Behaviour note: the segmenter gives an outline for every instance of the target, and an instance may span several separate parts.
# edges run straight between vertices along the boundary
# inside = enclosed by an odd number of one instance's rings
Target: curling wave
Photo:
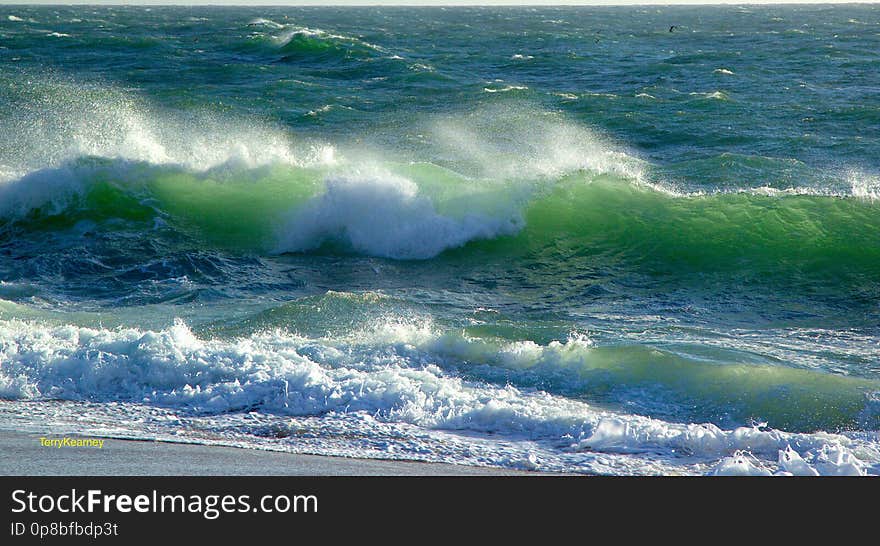
[[[475,244],[478,251],[506,255],[516,259],[608,260],[626,267],[660,274],[693,271],[733,271],[747,275],[839,275],[844,279],[871,279],[880,274],[880,204],[871,198],[758,191],[696,195],[678,195],[618,177],[581,171],[547,181],[500,181],[471,178],[430,164],[369,164],[345,167],[278,165],[248,169],[226,167],[199,172],[177,167],[85,158],[55,169],[40,170],[0,186],[2,223],[25,229],[55,229],[87,220],[123,219],[134,223],[128,229],[139,230],[138,223],[158,217],[189,234],[219,247],[264,252],[307,252],[318,248],[398,259],[428,259],[454,248]]]

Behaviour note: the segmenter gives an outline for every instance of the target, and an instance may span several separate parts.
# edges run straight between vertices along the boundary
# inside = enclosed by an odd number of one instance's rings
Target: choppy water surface
[[[122,437],[171,439],[326,454],[425,460],[554,471],[624,474],[727,473],[880,474],[880,52],[880,8],[872,6],[729,7],[588,8],[255,8],[3,7],[0,11],[0,401],[0,428],[83,432]]]

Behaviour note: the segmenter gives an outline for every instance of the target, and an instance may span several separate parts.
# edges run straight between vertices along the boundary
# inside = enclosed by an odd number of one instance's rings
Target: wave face
[[[595,8],[417,10],[246,8],[48,8],[15,6],[0,15],[0,422],[0,427],[45,432],[46,414],[57,427],[91,434],[191,441],[310,453],[425,460],[549,471],[620,474],[880,474],[880,193],[877,97],[871,94],[878,37],[862,22],[880,21],[871,6],[751,8],[731,23],[730,8],[662,8],[656,12]],[[720,39],[738,41],[738,48],[717,49]],[[828,42],[820,56],[812,39]],[[682,32],[667,32],[672,17]]]

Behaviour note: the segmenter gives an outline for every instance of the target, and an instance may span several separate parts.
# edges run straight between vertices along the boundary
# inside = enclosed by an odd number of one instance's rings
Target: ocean
[[[442,8],[0,7],[0,430],[175,441],[328,455],[441,462],[552,472],[625,475],[722,474],[880,475],[880,5],[812,6]]]

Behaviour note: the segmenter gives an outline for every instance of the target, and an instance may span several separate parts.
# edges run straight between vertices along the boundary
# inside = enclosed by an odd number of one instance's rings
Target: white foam
[[[299,27],[291,27],[271,39],[277,47],[283,47],[299,36],[303,36],[309,38],[315,38],[323,40],[336,40],[345,42],[349,44],[356,44],[361,45],[379,52],[385,52],[384,48],[374,44],[366,42],[357,38],[329,32],[319,28]]]
[[[278,46],[281,47],[288,44],[297,36],[313,37],[344,38],[341,36],[331,35],[320,29],[310,29],[306,27],[298,27],[294,28],[291,28],[280,34],[272,37],[273,42]]]
[[[483,89],[484,92],[491,93],[500,93],[519,90],[527,90],[528,88],[527,86],[515,85],[509,85],[504,87],[496,88],[489,88],[487,87]]]
[[[410,367],[404,362],[381,352],[352,354],[290,334],[268,333],[233,342],[198,340],[182,322],[159,332],[128,329],[113,331],[69,326],[47,327],[13,321],[0,324],[0,346],[5,364],[1,374],[6,398],[31,398],[39,395],[73,400],[85,398],[124,399],[212,412],[253,406],[290,415],[319,414],[337,410],[360,411],[423,426],[459,429],[520,431],[523,426],[521,419],[541,421],[537,427],[565,434],[580,426],[576,413],[585,404],[554,399],[544,394],[525,394],[512,387],[500,388],[470,383],[447,375],[434,365]]]
[[[708,99],[719,100],[725,101],[729,99],[728,95],[722,91],[716,91],[706,92],[690,92],[689,95],[692,96],[696,96]]]
[[[285,27],[285,25],[276,22],[269,19],[263,18],[256,18],[248,22],[248,26],[259,26],[266,27],[274,29],[281,29]]]
[[[379,169],[372,172],[362,171],[343,176],[335,176],[327,180],[325,191],[294,212],[282,230],[276,250],[280,252],[311,250],[330,240],[347,244],[356,251],[371,255],[402,259],[426,259],[475,239],[492,238],[505,234],[513,234],[523,227],[523,221],[516,210],[507,215],[497,216],[466,210],[456,218],[438,213],[431,199],[420,193],[419,187],[409,179]]]
[[[822,186],[818,185],[792,186],[784,188],[775,188],[766,186],[732,189],[721,189],[711,192],[715,194],[740,193],[775,197],[786,196],[809,196],[847,198],[854,198],[867,201],[875,201],[880,199],[880,177],[853,169],[849,169],[844,172],[843,176],[833,173],[840,182],[830,184]]]
[[[379,456],[370,446],[378,439],[390,442],[384,454],[395,445],[406,446],[410,453],[451,461],[472,460],[470,450],[480,446],[482,463],[543,469],[627,473],[801,474],[860,475],[880,468],[880,441],[872,435],[793,434],[757,426],[725,430],[710,424],[682,424],[598,409],[579,401],[541,392],[466,380],[444,370],[441,358],[418,347],[439,343],[443,336],[426,325],[389,324],[370,332],[355,333],[349,340],[314,339],[282,332],[263,332],[236,340],[203,340],[180,321],[165,330],[151,331],[127,328],[113,330],[9,320],[0,322],[0,397],[41,401],[47,398],[129,403],[132,413],[156,414],[137,407],[166,408],[165,428],[182,419],[199,419],[207,441],[228,435],[231,426],[242,446],[264,445],[248,435],[264,416],[289,416],[291,426],[316,426],[326,431],[344,429],[348,444],[343,449],[329,437],[316,435],[309,445],[314,452]],[[117,433],[150,437],[149,419],[116,419]],[[462,430],[496,434],[466,441],[450,433]],[[92,404],[89,411],[97,419],[105,410]],[[535,350],[525,344],[519,352]]]
[[[781,471],[786,472],[792,475],[805,476],[818,476],[819,472],[815,468],[810,465],[794,450],[790,446],[786,446],[784,450],[779,451],[778,463]]]
[[[335,104],[327,104],[314,109],[306,113],[306,116],[312,117],[316,117],[321,114],[329,112],[334,109],[353,110],[352,108],[347,106]]]
[[[0,218],[19,218],[38,208],[44,208],[48,214],[56,214],[62,211],[67,205],[70,199],[84,190],[83,178],[79,176],[76,169],[70,166],[64,166],[59,168],[36,171],[17,179],[13,176],[13,181],[0,182]]]
[[[733,456],[725,457],[714,466],[710,474],[717,476],[769,476],[773,474],[761,465],[760,462],[750,460],[748,453],[736,452]]]

